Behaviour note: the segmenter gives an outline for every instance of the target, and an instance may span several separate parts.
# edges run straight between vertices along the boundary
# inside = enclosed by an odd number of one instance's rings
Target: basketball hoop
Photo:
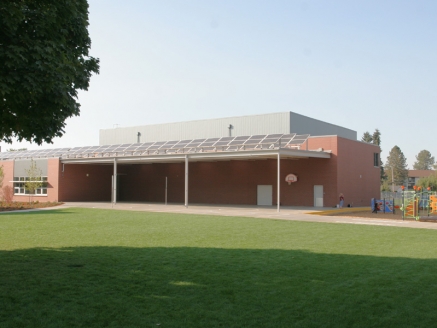
[[[285,179],[285,181],[289,184],[287,185],[291,185],[291,183],[297,182],[298,179],[296,175],[292,174],[288,174]]]

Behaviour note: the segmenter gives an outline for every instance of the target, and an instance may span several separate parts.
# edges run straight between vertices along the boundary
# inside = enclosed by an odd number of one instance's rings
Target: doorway
[[[273,186],[271,185],[257,185],[257,205],[268,206],[272,206],[273,194]]]
[[[314,185],[314,207],[321,207],[325,206],[323,204],[323,185]]]

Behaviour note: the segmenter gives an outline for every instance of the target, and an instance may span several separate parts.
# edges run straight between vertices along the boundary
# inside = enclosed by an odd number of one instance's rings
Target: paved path
[[[339,223],[352,224],[385,226],[414,228],[437,229],[437,223],[429,222],[407,221],[388,219],[381,219],[363,218],[339,216],[330,216],[307,214],[311,212],[320,212],[328,210],[332,210],[332,208],[294,207],[282,207],[278,214],[276,207],[247,206],[213,205],[191,205],[187,208],[180,204],[169,204],[169,205],[150,203],[118,203],[115,205],[105,202],[67,202],[59,208],[77,207],[124,210],[175,213],[229,216],[251,217],[284,220],[290,220],[312,222]]]

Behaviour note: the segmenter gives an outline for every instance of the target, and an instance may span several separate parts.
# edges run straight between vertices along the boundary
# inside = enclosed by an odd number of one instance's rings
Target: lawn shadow
[[[47,215],[58,214],[56,215],[63,214],[78,214],[71,211],[67,209],[55,209],[49,208],[51,209],[37,209],[27,210],[29,209],[21,210],[7,211],[1,212],[0,210],[0,215],[11,215],[15,216],[26,215]]]
[[[0,327],[32,326],[51,327],[154,327],[158,325],[164,327],[430,327],[437,323],[437,313],[433,310],[437,303],[436,260],[312,253],[300,250],[276,250],[197,248],[183,248],[76,247],[72,248],[0,251]]]

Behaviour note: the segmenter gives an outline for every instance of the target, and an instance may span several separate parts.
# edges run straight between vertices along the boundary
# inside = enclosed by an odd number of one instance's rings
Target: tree
[[[372,140],[371,142],[376,145],[379,146],[380,146],[381,142],[381,134],[379,130],[380,129],[375,129],[375,132],[373,134],[371,138]]]
[[[88,90],[91,73],[99,73],[99,60],[88,55],[91,42],[88,33],[88,4],[86,0],[9,0],[0,2],[0,140],[11,143],[14,136],[20,141],[25,140],[39,144],[44,141],[50,143],[54,137],[63,136],[66,118],[80,115],[80,105],[77,101],[77,90]]]
[[[416,161],[413,165],[414,170],[431,170],[435,162],[434,158],[428,150],[421,150],[416,157]]]
[[[408,177],[408,172],[407,168],[406,159],[400,148],[398,146],[394,146],[389,153],[385,167],[387,173],[389,185],[390,184],[400,185],[404,184]]]
[[[372,143],[373,140],[372,137],[368,131],[366,131],[363,135],[361,141],[368,143]]]
[[[379,130],[380,129],[375,129],[375,130],[372,136],[367,130],[363,135],[361,141],[368,143],[371,143],[380,147],[380,152],[382,152],[380,145],[381,145],[381,134]],[[381,158],[380,159],[380,164],[379,162],[380,168],[380,177],[381,185],[383,185],[387,178]]]
[[[422,187],[423,190],[426,190],[429,186],[432,191],[437,191],[437,174],[435,171],[434,173],[427,177],[422,178],[417,182],[418,186]]]
[[[25,186],[26,191],[29,192],[29,202],[32,194],[33,195],[34,195],[37,189],[43,186],[42,172],[41,169],[37,166],[36,162],[32,159],[29,168],[25,170],[27,174],[26,180],[24,184]]]
[[[4,198],[4,189],[2,188],[3,184],[4,174],[3,166],[0,166],[0,196],[3,192],[3,197],[1,198]]]
[[[380,129],[375,129],[375,130],[371,138],[372,139],[372,143],[380,147],[380,152],[382,152],[382,150],[380,146],[381,144],[381,134],[379,130]],[[380,180],[382,185],[386,180],[387,178],[384,168],[383,163],[380,156]]]
[[[0,190],[1,190],[3,183],[4,175],[3,166],[0,166]]]
[[[9,152],[20,151],[25,151],[28,149],[26,148],[19,148],[17,149],[11,148],[6,150]]]

